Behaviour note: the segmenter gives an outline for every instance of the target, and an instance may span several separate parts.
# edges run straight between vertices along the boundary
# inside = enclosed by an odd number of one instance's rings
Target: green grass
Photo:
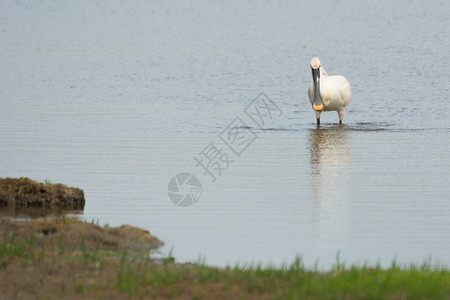
[[[148,286],[169,291],[176,291],[177,284],[182,286],[188,283],[198,287],[196,292],[207,290],[209,286],[215,286],[220,285],[222,290],[225,294],[237,286],[241,292],[240,296],[245,297],[252,294],[267,295],[274,299],[301,299],[305,298],[318,299],[446,299],[450,297],[450,274],[448,270],[426,264],[420,266],[412,265],[403,267],[395,266],[385,269],[378,266],[373,267],[365,266],[354,266],[347,267],[339,262],[330,272],[322,272],[312,271],[305,268],[298,257],[291,265],[280,268],[255,266],[228,268],[224,270],[205,266],[201,264],[196,264],[192,267],[181,265],[159,269],[149,268],[142,265],[135,267],[128,267],[124,255],[117,278],[120,291],[134,295],[138,290]]]
[[[24,241],[16,240],[16,237],[13,233],[12,235],[4,237],[0,242],[0,260],[13,256],[25,256],[26,245]]]
[[[74,288],[74,292],[77,293],[81,293],[85,292],[85,287],[84,283],[75,283]]]

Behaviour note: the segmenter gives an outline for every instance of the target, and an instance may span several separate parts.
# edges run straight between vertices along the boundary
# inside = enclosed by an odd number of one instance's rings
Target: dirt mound
[[[81,189],[68,187],[63,184],[45,184],[23,177],[18,179],[12,178],[0,178],[0,206],[19,207],[40,207],[44,208],[53,207],[58,207],[66,209],[83,209],[85,204],[84,192]]]
[[[82,244],[88,249],[94,249],[98,248],[104,250],[150,250],[158,248],[164,244],[157,238],[153,236],[147,231],[127,225],[115,228],[101,227],[97,225],[81,221],[76,218],[55,218],[49,219],[41,218],[29,221],[13,221],[8,218],[2,218],[0,221],[0,237],[14,236],[22,239],[33,238],[37,245],[43,245],[51,247],[63,244],[69,248],[74,248],[78,247]]]

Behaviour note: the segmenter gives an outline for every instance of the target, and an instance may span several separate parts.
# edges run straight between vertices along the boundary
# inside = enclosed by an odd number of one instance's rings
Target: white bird
[[[339,75],[329,76],[321,64],[319,58],[313,57],[310,62],[310,66],[312,70],[312,74],[313,80],[308,89],[308,95],[313,108],[316,114],[317,125],[320,125],[320,116],[322,111],[337,111],[339,118],[339,122],[341,125],[345,112],[345,108],[350,101],[351,97],[351,89],[349,81],[343,76]]]

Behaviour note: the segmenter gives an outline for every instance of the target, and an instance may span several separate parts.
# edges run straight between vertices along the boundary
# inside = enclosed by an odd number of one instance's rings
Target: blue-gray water
[[[395,256],[400,263],[421,262],[430,256],[437,262],[450,265],[450,72],[450,1],[336,1],[332,2],[302,1],[184,1],[137,1],[130,3],[119,1],[20,1],[0,3],[0,177],[28,177],[41,181],[45,179],[83,188],[87,202],[82,218],[114,226],[126,223],[145,228],[165,242],[164,254],[171,250],[178,261],[192,261],[202,255],[208,264],[222,266],[239,262],[279,263],[291,261],[300,253],[307,265],[331,266],[338,250],[343,261],[389,264]],[[352,86],[352,98],[341,128],[335,111],[322,114],[322,127],[316,130],[314,114],[306,94],[311,77],[309,60],[317,55],[329,73],[346,75]],[[199,202],[188,208],[177,207],[168,199],[167,186],[172,177],[181,172],[191,172],[201,180],[203,190]],[[236,117],[240,117],[258,137],[238,158],[218,137]],[[211,141],[234,160],[215,182],[194,161]],[[259,129],[243,110],[263,91],[281,109],[282,114],[273,117],[265,131]]]

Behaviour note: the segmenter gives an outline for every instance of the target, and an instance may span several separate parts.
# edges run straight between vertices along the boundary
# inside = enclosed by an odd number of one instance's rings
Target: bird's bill
[[[320,68],[314,69],[312,67],[312,72],[314,87],[314,98],[312,106],[315,111],[322,111],[323,109],[323,105],[320,93]]]

